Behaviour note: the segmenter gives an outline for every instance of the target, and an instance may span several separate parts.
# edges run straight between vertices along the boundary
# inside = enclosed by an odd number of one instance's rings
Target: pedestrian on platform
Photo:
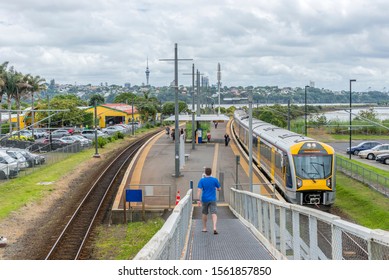
[[[215,121],[214,122],[215,129],[217,129],[218,123],[219,122]]]
[[[198,205],[201,206],[202,204],[202,232],[207,232],[207,224],[208,214],[210,211],[212,218],[213,228],[213,232],[215,235],[218,234],[217,229],[217,215],[216,194],[216,190],[220,192],[220,184],[217,178],[211,176],[212,172],[212,168],[205,168],[205,177],[201,178],[198,184],[198,199],[199,197]]]
[[[171,136],[173,141],[175,141],[175,129],[172,129]]]
[[[166,128],[166,132],[168,139],[170,136],[170,128],[168,125]]]
[[[225,142],[225,146],[229,146],[228,145],[230,141],[230,138],[228,134],[226,133],[224,136]]]
[[[207,132],[207,140],[209,144],[211,140],[211,134],[209,130]]]

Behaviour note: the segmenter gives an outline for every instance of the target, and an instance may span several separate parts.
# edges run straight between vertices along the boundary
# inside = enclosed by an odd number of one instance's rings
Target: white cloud
[[[197,69],[209,76],[211,84],[216,82],[216,71],[218,61],[222,66],[223,85],[260,85],[303,86],[311,80],[315,81],[317,87],[336,89],[347,89],[349,78],[358,79],[353,88],[364,90],[368,87],[375,89],[388,87],[387,68],[389,56],[389,24],[386,13],[389,7],[389,2],[382,0],[357,0],[323,1],[307,0],[275,1],[261,0],[221,1],[185,1],[163,0],[159,1],[83,0],[58,1],[48,0],[14,0],[0,2],[0,62],[9,61],[18,71],[43,76],[48,80],[54,78],[59,83],[97,84],[104,82],[120,84],[127,82],[138,85],[145,82],[146,59],[149,58],[150,82],[154,85],[168,85],[174,78],[173,63],[159,61],[160,58],[174,58],[174,43],[178,43],[180,58],[193,58]],[[179,62],[179,84],[191,84],[191,78],[181,74],[191,72],[192,62]]]

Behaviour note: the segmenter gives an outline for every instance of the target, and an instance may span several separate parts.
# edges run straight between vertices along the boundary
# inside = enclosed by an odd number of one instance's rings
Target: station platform
[[[150,142],[140,153],[136,162],[131,164],[128,169],[121,187],[143,189],[145,196],[145,208],[149,213],[175,208],[177,194],[185,195],[193,183],[192,201],[197,201],[197,185],[203,174],[205,167],[212,167],[212,176],[219,178],[221,185],[221,190],[218,194],[218,207],[221,213],[218,220],[218,228],[219,234],[214,236],[211,226],[211,218],[208,219],[208,233],[202,233],[201,215],[196,215],[201,209],[195,205],[191,229],[192,233],[189,241],[190,245],[187,255],[187,259],[205,259],[209,258],[216,259],[273,259],[269,253],[246,227],[231,214],[224,214],[231,210],[227,207],[230,195],[230,188],[236,186],[237,176],[241,189],[249,190],[248,164],[243,159],[237,166],[236,157],[239,153],[235,143],[231,140],[228,146],[225,145],[224,138],[225,133],[231,134],[229,127],[229,122],[219,122],[217,128],[210,122],[211,141],[207,143],[200,143],[195,145],[195,149],[192,149],[192,142],[185,143],[185,152],[188,156],[178,178],[174,177],[175,169],[175,160],[174,156],[175,146],[171,137],[167,135],[165,131],[161,133]],[[123,199],[122,190],[119,191],[111,212],[117,212],[116,219],[122,220],[123,206]],[[228,248],[229,253],[224,251],[225,242],[237,243],[239,252],[235,252],[235,249]],[[204,249],[216,236],[220,242],[210,247],[210,251]],[[140,209],[140,203],[132,205],[133,209]],[[221,247],[214,252],[214,246]],[[245,250],[248,248],[255,248],[255,250]],[[253,181],[258,180],[254,177]],[[213,255],[208,254],[212,251]]]

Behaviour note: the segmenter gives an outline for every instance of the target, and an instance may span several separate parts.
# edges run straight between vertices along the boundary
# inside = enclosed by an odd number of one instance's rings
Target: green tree
[[[90,106],[94,106],[96,100],[96,104],[99,105],[104,103],[105,101],[105,97],[100,94],[94,94],[90,97],[88,105]]]
[[[88,118],[87,113],[83,110],[77,107],[86,105],[86,103],[78,97],[74,95],[56,95],[48,104],[47,101],[41,104],[42,109],[59,110],[70,110],[65,112],[59,111],[55,114],[51,116],[51,124],[56,127],[63,126],[70,126],[79,125],[83,124],[84,120]],[[47,112],[40,112],[37,115],[37,119],[41,120],[41,119],[49,117]],[[51,114],[53,112],[48,112]]]
[[[28,83],[29,83],[31,87],[29,91],[30,91],[31,95],[31,109],[32,107],[31,116],[31,120],[32,126],[34,129],[35,125],[35,116],[34,107],[35,109],[34,102],[34,94],[37,93],[38,93],[46,89],[45,79],[40,77],[41,76],[28,76]],[[39,100],[39,95],[38,98]]]
[[[175,102],[165,102],[162,106],[162,114],[167,115],[174,115],[175,113]],[[178,101],[179,111],[179,112],[183,112],[187,110],[188,108],[188,104],[183,101]]]
[[[127,92],[123,92],[125,93],[121,93],[116,96],[115,95],[114,102],[117,103],[123,103],[130,104],[137,99],[137,96],[133,93]]]

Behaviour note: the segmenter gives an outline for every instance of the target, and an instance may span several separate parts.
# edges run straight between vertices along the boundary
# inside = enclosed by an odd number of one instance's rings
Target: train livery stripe
[[[273,184],[275,180],[275,149],[273,145],[271,148],[271,178]]]

